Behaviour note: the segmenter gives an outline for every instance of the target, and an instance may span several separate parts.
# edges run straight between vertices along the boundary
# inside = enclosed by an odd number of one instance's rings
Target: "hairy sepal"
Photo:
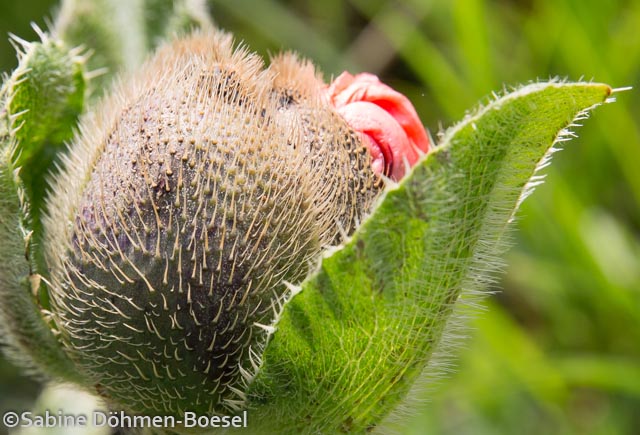
[[[79,380],[78,374],[62,351],[48,314],[48,296],[41,247],[42,229],[40,221],[48,191],[48,177],[55,171],[59,156],[65,151],[64,141],[71,137],[78,116],[83,109],[85,84],[84,66],[85,58],[79,49],[70,49],[57,39],[46,34],[34,26],[41,39],[37,42],[27,42],[13,35],[12,40],[17,51],[19,66],[4,82],[0,94],[0,236],[4,257],[0,264],[0,341],[4,346],[5,353],[29,372],[65,380]]]
[[[406,399],[416,380],[428,374],[434,353],[444,345],[442,337],[457,306],[470,295],[483,291],[498,266],[497,257],[506,248],[505,233],[518,206],[536,182],[535,173],[547,163],[555,141],[566,138],[567,129],[589,109],[604,101],[612,91],[607,85],[584,83],[538,83],[527,86],[493,101],[444,133],[440,145],[418,164],[401,183],[387,191],[377,207],[348,242],[325,256],[318,270],[303,283],[302,290],[285,305],[277,324],[277,329],[263,356],[263,364],[249,392],[253,429],[260,433],[360,433],[377,429],[390,412]]]
[[[66,150],[65,142],[71,139],[79,117],[84,107],[87,78],[84,69],[86,58],[78,48],[71,48],[55,37],[50,36],[34,26],[41,39],[36,42],[27,42],[14,35],[12,40],[17,51],[19,65],[7,80],[3,87],[4,111],[3,115],[11,148],[8,152],[11,166],[18,171],[19,181],[24,190],[24,202],[28,215],[28,226],[33,232],[33,244],[38,246],[41,239],[41,221],[49,188],[48,179],[56,170],[60,157]]]
[[[41,285],[40,276],[32,271],[29,264],[27,247],[30,239],[30,233],[26,227],[19,183],[9,161],[9,154],[6,147],[0,156],[0,237],[2,241],[3,259],[0,263],[0,344],[5,355],[22,367],[25,371],[37,375],[73,381],[79,379],[70,361],[63,352],[48,321],[37,300],[36,293]]]

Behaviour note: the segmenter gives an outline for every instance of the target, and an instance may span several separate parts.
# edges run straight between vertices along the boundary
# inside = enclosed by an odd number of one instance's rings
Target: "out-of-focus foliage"
[[[504,85],[555,76],[592,79],[618,86],[634,86],[635,90],[617,95],[618,103],[598,112],[565,151],[556,155],[548,174],[549,185],[539,187],[520,212],[519,227],[503,280],[495,286],[503,290],[488,300],[489,309],[472,322],[472,336],[457,353],[455,372],[437,384],[415,417],[413,433],[631,433],[640,426],[640,196],[640,98],[636,98],[640,85],[640,2],[632,0],[525,0],[515,1],[481,0],[432,1],[354,0],[340,1],[210,0],[214,20],[263,54],[284,48],[298,51],[319,63],[328,78],[346,69],[371,71],[410,97],[432,133],[458,119],[474,102]],[[36,37],[27,25],[31,19],[40,24],[56,2],[38,0],[0,3],[0,35],[10,31],[31,41]],[[2,365],[0,369],[0,396],[3,409],[21,407],[19,390],[33,390],[32,384],[15,377],[14,370]],[[15,55],[3,36],[0,58],[4,72],[15,66]]]

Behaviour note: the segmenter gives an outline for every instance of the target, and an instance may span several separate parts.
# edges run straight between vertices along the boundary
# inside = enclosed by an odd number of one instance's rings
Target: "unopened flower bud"
[[[235,410],[244,403],[244,392],[260,365],[262,352],[287,290],[285,282],[301,282],[322,249],[340,240],[366,213],[384,183],[372,167],[368,145],[327,100],[324,85],[312,65],[289,54],[276,57],[266,70],[259,58],[243,49],[234,50],[228,34],[198,34],[162,48],[137,76],[118,86],[114,94],[83,122],[63,174],[56,178],[45,227],[47,256],[50,269],[52,312],[67,354],[104,398],[130,411],[144,413],[218,412]]]

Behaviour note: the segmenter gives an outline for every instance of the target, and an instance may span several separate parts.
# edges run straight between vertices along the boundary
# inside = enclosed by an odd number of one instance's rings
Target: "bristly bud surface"
[[[354,229],[383,185],[370,166],[370,157],[358,134],[354,133],[323,97],[322,81],[312,65],[289,54],[276,57],[267,69],[257,56],[233,47],[231,37],[223,33],[200,33],[161,48],[136,76],[119,83],[114,94],[81,123],[81,132],[74,142],[63,173],[56,177],[45,224],[45,244],[50,271],[52,311],[65,350],[98,392],[110,402],[132,412],[180,415],[185,410],[200,412],[228,412],[239,408],[245,400],[244,392],[261,364],[261,355],[282,301],[290,290],[283,282],[300,283],[323,248],[340,241],[340,234]]]

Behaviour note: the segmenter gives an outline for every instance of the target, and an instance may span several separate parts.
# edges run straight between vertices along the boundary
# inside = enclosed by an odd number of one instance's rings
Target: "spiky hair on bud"
[[[243,48],[234,48],[232,38],[226,33],[208,30],[163,46],[136,76],[121,81],[108,99],[83,121],[60,174],[55,177],[45,223],[53,317],[67,354],[106,400],[130,412],[180,415],[185,410],[200,412],[232,412],[242,406],[247,386],[259,368],[261,355],[290,285],[303,279],[323,247],[339,241],[341,232],[352,230],[376,196],[382,183],[370,168],[370,158],[360,139],[323,99],[322,82],[314,67],[291,54],[277,56],[267,69],[260,58]]]

